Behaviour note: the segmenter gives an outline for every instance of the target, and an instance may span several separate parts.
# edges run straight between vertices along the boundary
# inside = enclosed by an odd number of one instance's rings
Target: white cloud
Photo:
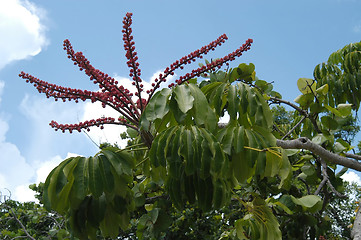
[[[72,153],[68,153],[66,157],[64,158],[58,155],[52,158],[48,161],[40,163],[41,164],[37,167],[36,174],[36,183],[45,182],[47,177],[52,170],[57,166],[64,160],[68,158],[73,157],[79,156],[79,154]]]
[[[0,57],[0,69],[11,62],[17,60],[25,59],[31,56],[37,55],[47,44],[47,40],[45,36],[45,28],[41,21],[45,16],[45,11],[35,5],[29,1],[25,0],[24,1],[18,0],[0,0]]]
[[[52,170],[60,164],[63,160],[68,158],[71,157],[79,156],[78,154],[70,153],[69,152],[65,158],[63,158],[58,155],[45,162],[41,162],[37,167],[34,167],[36,170],[32,172],[34,173],[32,179],[36,179],[36,181],[31,181],[25,182],[14,187],[15,191],[12,194],[11,198],[15,200],[23,202],[32,201],[37,201],[35,197],[35,192],[29,188],[29,185],[34,184],[32,183],[38,184],[41,182],[45,182],[47,177]],[[0,185],[1,183],[1,176],[0,174]]]
[[[30,183],[27,184],[24,184],[16,186],[15,190],[12,194],[11,199],[22,202],[36,201],[35,194],[35,192],[29,188]]]
[[[25,96],[21,104],[20,109],[28,120],[29,128],[32,138],[29,142],[29,149],[34,152],[27,154],[27,160],[24,156],[17,147],[17,146],[6,139],[6,134],[9,129],[8,123],[0,117],[0,192],[6,192],[5,189],[9,189],[11,193],[11,198],[18,201],[35,201],[34,193],[28,186],[34,183],[45,182],[47,176],[53,168],[65,159],[58,155],[50,158],[46,161],[43,156],[37,157],[43,152],[47,152],[46,156],[52,154],[54,150],[49,150],[48,144],[53,141],[54,131],[48,124],[51,118],[59,119],[59,121],[68,121],[80,114],[83,108],[82,104],[75,105],[71,105],[53,102],[45,98]],[[69,152],[66,158],[78,155]],[[4,85],[0,83],[0,92]]]
[[[1,171],[0,178],[0,191],[6,188],[12,190],[16,188],[16,186],[22,185],[25,182],[30,182],[35,172],[32,166],[27,163],[25,159],[20,152],[16,145],[6,141],[5,135],[8,129],[8,124],[0,118],[0,153],[1,151],[0,160]]]
[[[8,142],[6,138],[6,134],[9,130],[9,126],[7,122],[3,119],[2,119],[0,114],[0,164],[1,168],[0,177],[0,192],[5,195],[4,191],[7,192],[6,188],[10,190],[10,194],[14,195],[14,192],[12,192],[17,186],[21,185],[25,182],[29,182],[33,176],[34,172],[35,172],[32,166],[29,164],[27,162],[15,144]],[[3,82],[0,82],[0,101],[1,97],[2,91],[5,85]]]
[[[354,182],[358,184],[359,185],[361,185],[361,179],[359,175],[354,172],[350,171],[346,173],[345,173],[341,178],[346,181],[351,183]]]
[[[41,163],[39,167],[37,168],[36,173],[36,183],[45,182],[48,175],[52,170],[53,169],[63,161],[64,159],[59,156],[55,156],[48,161]]]
[[[79,116],[82,116],[85,104],[83,103],[65,102],[67,103],[59,102],[55,102],[54,100],[48,99],[43,96],[32,96],[26,95],[23,99],[20,105],[20,110],[27,120],[28,133],[32,139],[28,142],[26,154],[30,161],[43,161],[38,157],[47,158],[59,154],[59,151],[53,144],[58,144],[62,147],[67,146],[77,141],[74,139],[86,139],[81,136],[75,134],[73,135],[66,133],[68,135],[61,135],[61,132],[57,132],[48,125],[53,119],[60,123],[74,123],[79,122]],[[61,139],[65,142],[60,143],[56,143],[56,139]]]
[[[105,125],[103,130],[97,127],[91,127],[89,132],[87,132],[88,136],[98,145],[105,142],[114,144],[115,142],[120,146],[125,147],[127,140],[122,140],[119,135],[127,129],[124,126],[114,125],[107,124],[109,125]],[[120,116],[120,113],[109,107],[103,108],[100,103],[96,102],[97,103],[93,103],[87,102],[84,109],[84,114],[80,121],[82,121],[100,118],[103,117],[112,117],[116,119]]]

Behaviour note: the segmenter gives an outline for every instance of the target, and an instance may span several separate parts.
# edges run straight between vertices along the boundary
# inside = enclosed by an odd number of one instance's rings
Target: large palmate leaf
[[[220,144],[212,133],[204,128],[200,128],[193,126],[189,128],[182,126],[175,126],[158,134],[150,150],[149,156],[151,163],[155,166],[161,166],[166,169],[167,175],[166,187],[173,202],[177,208],[181,208],[187,201],[192,202],[197,202],[198,206],[207,211],[211,209],[212,205],[219,207],[223,206],[229,200],[230,192],[230,185],[226,183],[227,179],[228,165],[229,163]],[[215,191],[222,196],[218,196],[213,200],[212,196],[215,195]],[[224,187],[222,190],[220,186]]]
[[[65,160],[49,174],[44,186],[44,204],[48,210],[53,209],[62,214],[68,215],[69,219],[69,223],[74,234],[81,239],[95,239],[97,229],[100,228],[104,236],[108,236],[113,237],[117,236],[119,227],[126,229],[129,223],[129,212],[133,211],[134,207],[133,193],[129,185],[132,181],[132,177],[135,161],[126,151],[122,151],[116,148],[105,148],[95,156],[87,158],[83,157],[73,157]]]
[[[282,239],[282,234],[280,230],[280,226],[276,218],[269,207],[267,206],[265,201],[257,197],[251,202],[246,204],[246,209],[250,212],[242,218],[235,222],[235,229],[238,239],[249,239],[272,240],[278,240]]]

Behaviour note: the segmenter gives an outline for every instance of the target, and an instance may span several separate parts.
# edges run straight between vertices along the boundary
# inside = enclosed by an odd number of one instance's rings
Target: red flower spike
[[[146,91],[149,96],[147,100],[142,98],[143,87],[139,65],[137,53],[135,50],[135,44],[131,26],[132,22],[132,13],[127,13],[123,20],[123,27],[122,31],[125,51],[126,51],[127,65],[130,69],[129,75],[133,80],[132,84],[136,86],[137,91],[133,94],[127,89],[122,86],[118,86],[118,82],[113,78],[93,67],[88,59],[84,56],[82,52],[75,52],[68,39],[64,40],[63,47],[67,54],[67,57],[73,61],[74,65],[78,66],[80,71],[84,71],[85,73],[93,83],[99,86],[100,90],[95,92],[84,90],[68,88],[48,83],[23,72],[18,75],[35,87],[39,93],[44,93],[47,98],[53,97],[56,102],[60,99],[65,102],[67,100],[76,102],[90,100],[92,103],[97,101],[101,103],[103,107],[107,106],[111,107],[120,113],[122,117],[116,120],[113,118],[104,118],[94,119],[76,124],[59,124],[53,120],[50,124],[55,130],[68,131],[71,133],[75,130],[79,132],[83,129],[89,131],[92,126],[103,128],[105,124],[110,124],[125,125],[137,130],[140,116],[151,97],[160,86],[161,82],[166,82],[166,78],[175,74],[175,69],[183,69],[185,65],[195,62],[197,58],[202,59],[209,51],[213,51],[217,46],[221,46],[229,38],[224,34],[210,43],[170,64],[158,78],[152,84],[153,88]],[[225,63],[228,67],[229,62],[242,55],[242,53],[250,49],[250,46],[253,40],[249,39],[240,48],[233,52],[218,60],[196,69],[178,78],[175,82],[168,85],[169,89],[173,87],[177,84],[181,84],[199,75],[207,76],[206,72],[219,68]],[[138,100],[134,103],[131,97],[136,96]]]

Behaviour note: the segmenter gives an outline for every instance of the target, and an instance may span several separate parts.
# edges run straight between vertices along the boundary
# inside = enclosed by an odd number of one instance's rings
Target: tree
[[[326,213],[333,199],[343,198],[344,186],[340,176],[349,168],[360,171],[359,155],[348,153],[352,148],[340,132],[345,119],[359,108],[361,96],[360,53],[361,43],[351,44],[331,55],[328,61],[315,67],[314,79],[300,78],[297,84],[302,94],[292,103],[283,99],[279,93],[273,90],[272,84],[256,77],[254,64],[242,64],[232,69],[221,70],[222,65],[234,60],[250,48],[253,40],[249,39],[237,50],[221,58],[208,62],[180,77],[166,88],[160,89],[160,84],[177,70],[203,56],[223,43],[227,39],[225,35],[171,64],[152,84],[153,88],[146,91],[148,97],[144,99],[144,89],[131,29],[132,14],[128,13],[124,19],[123,38],[130,75],[138,91],[131,93],[108,75],[93,67],[81,52],[75,52],[69,41],[64,40],[64,47],[70,59],[101,89],[97,92],[67,88],[48,83],[23,72],[19,75],[35,86],[39,92],[55,99],[74,101],[84,100],[97,101],[118,111],[121,116],[117,119],[106,117],[74,124],[60,124],[54,121],[49,124],[56,130],[74,132],[96,126],[102,128],[106,124],[125,125],[131,139],[130,144],[122,149],[110,146],[102,148],[94,157],[69,157],[52,171],[45,182],[43,199],[46,209],[56,211],[66,217],[71,233],[81,239],[95,239],[99,230],[104,237],[126,236],[131,239],[195,239],[203,236],[209,239],[279,239],[283,236],[294,239],[322,239],[332,227]],[[268,104],[285,104],[295,110],[292,116],[284,115],[276,119]],[[341,172],[336,172],[337,165],[345,167]],[[229,116],[227,122],[220,122],[223,116]],[[285,122],[284,118],[291,118],[290,122]],[[358,224],[353,228],[358,232]]]
[[[0,202],[0,238],[4,240],[17,239],[23,238],[36,240],[57,239],[69,239],[70,233],[65,228],[65,222],[64,218],[55,212],[49,212],[42,206],[41,197],[43,184],[35,185],[36,184],[30,186],[30,188],[37,192],[37,197],[40,203],[30,202],[26,202],[22,203],[17,201],[11,200],[9,196],[5,197],[3,202]]]

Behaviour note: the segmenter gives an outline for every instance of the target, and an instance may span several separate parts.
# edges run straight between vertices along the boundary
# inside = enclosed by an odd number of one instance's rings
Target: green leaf
[[[212,153],[209,147],[208,142],[208,141],[204,139],[201,145],[202,147],[202,154],[201,163],[201,167],[199,171],[200,175],[199,176],[203,179],[205,179],[209,177],[210,176],[210,172],[212,159]]]
[[[98,198],[96,198],[92,197],[90,200],[88,211],[87,219],[93,227],[99,228],[99,223],[104,219],[106,206],[106,202],[105,195],[103,195]]]
[[[99,165],[100,169],[101,177],[102,180],[104,185],[104,189],[106,193],[112,193],[114,189],[115,184],[114,179],[113,172],[112,174],[111,168],[112,168],[111,164],[108,159],[105,155],[98,155],[99,161]]]
[[[327,137],[322,134],[317,134],[312,140],[312,142],[317,143],[315,144],[321,145],[327,141],[328,140]]]
[[[308,94],[299,95],[296,99],[293,100],[300,105],[302,107],[307,108],[309,107],[312,102],[313,104],[314,99],[314,95],[312,93],[308,93]]]
[[[78,208],[78,204],[84,199],[87,194],[88,186],[88,159],[84,157],[78,157],[78,161],[73,171],[74,181],[73,186],[71,190],[69,198],[71,199],[71,204],[73,209],[74,209]]]
[[[180,155],[184,158],[185,164],[185,171],[187,175],[189,175],[193,174],[196,169],[195,170],[194,161],[194,152],[192,142],[193,142],[192,138],[192,134],[191,130],[186,129],[183,131],[181,144]]]
[[[316,91],[316,83],[313,79],[303,78],[299,78],[297,82],[298,89],[299,89],[302,94],[306,94],[310,93],[314,94]]]
[[[249,239],[249,238],[245,236],[245,232],[246,232],[243,227],[243,223],[242,219],[238,219],[235,223],[236,235],[238,239],[243,240]]]
[[[247,82],[250,82],[254,80],[255,78],[255,66],[253,63],[247,64],[245,63],[241,63],[236,70],[239,76],[238,78],[239,80],[243,80]]]
[[[316,212],[316,211],[321,209],[322,207],[322,201],[320,197],[316,195],[307,195],[305,196],[300,198],[296,198],[292,196],[291,197],[292,201],[296,204],[302,206],[305,211],[307,211]]]
[[[216,112],[219,116],[221,113],[221,111],[225,104],[225,100],[224,98],[225,94],[224,93],[226,85],[226,84],[222,83],[224,84],[222,84],[216,88],[211,97],[211,103],[215,109]]]
[[[335,153],[340,153],[346,150],[347,148],[342,145],[341,143],[337,142],[334,144],[333,151],[334,149]]]
[[[170,150],[167,155],[168,173],[169,175],[177,180],[181,178],[183,169],[183,162],[179,153],[180,149],[181,141],[183,139],[181,139],[184,128],[183,126],[180,126],[174,134],[174,138],[169,146]]]
[[[233,70],[231,71],[229,80],[230,82],[231,83],[239,79],[240,76],[238,72],[237,68],[233,68],[235,69],[231,69]]]
[[[282,160],[283,159],[279,156],[269,151],[267,151],[266,154],[266,165],[264,175],[266,177],[274,177],[279,171]]]
[[[166,158],[169,144],[173,136],[173,133],[177,130],[177,126],[173,126],[162,132],[158,134],[154,140],[153,141],[151,148],[149,152],[149,156],[150,160],[154,167],[158,167],[161,166],[165,167],[166,165]]]
[[[89,164],[88,168],[89,180],[89,189],[95,198],[98,198],[103,192],[103,182],[101,176],[98,157],[90,157],[88,158]]]
[[[114,239],[118,234],[119,232],[119,226],[120,218],[118,214],[113,211],[114,210],[109,207],[106,210],[105,216],[106,216],[100,224],[100,228],[102,232],[102,235],[106,237],[110,237]]]
[[[282,152],[282,163],[279,171],[279,175],[281,179],[281,181],[279,185],[279,188],[282,188],[289,189],[290,186],[289,186],[291,178],[292,178],[292,168],[289,160],[287,156],[284,151],[283,149]]]
[[[338,104],[337,107],[337,109],[340,113],[342,117],[346,117],[350,115],[351,113],[352,108],[352,104]]]
[[[183,113],[187,113],[193,106],[194,98],[191,94],[191,92],[188,86],[186,85],[178,85],[173,91],[175,95],[175,99],[177,102],[179,108]]]
[[[324,107],[332,113],[339,117],[344,117],[342,115],[337,109],[330,106],[326,104],[324,104]]]
[[[329,130],[336,130],[338,127],[339,126],[336,120],[335,120],[329,116],[325,116],[321,117],[321,122],[325,128],[327,128]]]
[[[326,95],[328,93],[329,89],[329,88],[328,84],[325,84],[320,87],[316,89],[316,93],[323,95]]]
[[[232,146],[233,146],[235,153],[238,153],[244,149],[245,139],[244,131],[244,127],[243,126],[239,126],[234,128],[234,134]]]
[[[227,99],[228,105],[227,109],[228,113],[229,114],[231,119],[236,119],[237,117],[239,106],[240,102],[238,97],[236,89],[237,90],[235,85],[230,85],[228,89]]]
[[[73,181],[68,181],[67,176],[69,169],[73,169],[72,167],[76,164],[79,158],[77,157],[73,157],[67,159],[62,162],[55,168],[51,172],[48,176],[44,185],[44,193],[43,197],[44,203],[45,208],[50,211],[52,207],[60,213],[64,213],[65,210],[68,205],[68,202],[62,201],[59,199],[59,195],[65,197],[66,200],[72,186]],[[63,170],[67,167],[68,171],[66,172]]]
[[[195,85],[193,84],[188,84],[189,88],[191,91],[192,96],[194,97],[193,108],[193,113],[192,115],[197,125],[204,125],[212,132],[214,131],[217,125],[217,118],[215,114],[211,108],[210,108],[207,100],[205,96],[201,90]]]
[[[136,138],[138,135],[138,131],[132,128],[129,128],[128,126],[127,130],[126,130],[130,138]]]
[[[314,175],[316,172],[315,168],[312,164],[306,163],[301,167],[301,170],[305,175],[310,176]]]
[[[130,154],[125,151],[120,151],[115,148],[106,148],[101,151],[107,158],[113,167],[116,171],[118,175],[126,174],[127,175],[132,175],[133,168],[135,167],[135,161],[133,157]]]
[[[275,201],[277,202],[271,203],[278,206],[284,211],[288,214],[292,215],[293,213],[286,205],[279,201]]]
[[[250,166],[249,162],[246,157],[244,151],[239,152],[241,153],[236,154],[232,154],[231,169],[232,167],[233,173],[235,177],[239,183],[245,183],[247,179],[254,175],[254,169],[251,167]]]
[[[167,88],[164,88],[160,91],[156,92],[148,103],[146,107],[145,112],[143,113],[149,121],[154,121],[154,120],[163,118],[168,112],[169,111],[169,107],[168,100],[171,93],[171,90]]]

